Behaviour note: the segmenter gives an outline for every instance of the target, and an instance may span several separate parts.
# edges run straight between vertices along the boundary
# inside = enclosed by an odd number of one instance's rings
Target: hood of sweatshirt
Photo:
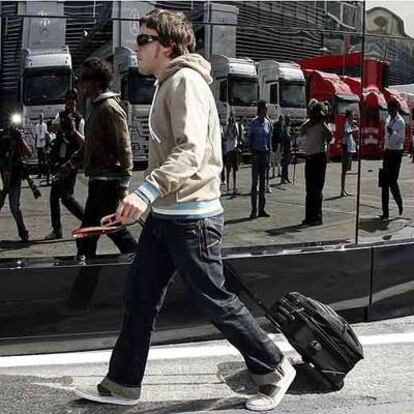
[[[98,96],[98,97],[93,100],[93,103],[96,103],[109,98],[113,97],[117,97],[121,96],[119,94],[112,91],[106,91]]]
[[[160,84],[164,81],[170,76],[182,68],[188,67],[195,70],[201,74],[208,84],[211,84],[213,80],[210,75],[211,67],[210,63],[199,54],[184,54],[172,60],[164,72],[159,79],[158,82]]]

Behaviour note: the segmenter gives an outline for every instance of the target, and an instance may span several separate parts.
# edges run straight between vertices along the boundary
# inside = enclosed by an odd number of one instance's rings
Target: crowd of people
[[[92,100],[92,117],[89,123],[88,138],[85,142],[85,121],[78,109],[78,91],[74,89],[67,91],[65,107],[48,125],[41,113],[33,131],[34,145],[38,161],[38,177],[50,180],[50,209],[51,231],[43,237],[47,240],[61,239],[63,235],[61,219],[61,204],[81,222],[83,226],[100,224],[96,218],[114,210],[119,199],[126,195],[125,186],[132,172],[132,158],[127,123],[117,95],[109,90],[111,75],[110,70],[102,60],[88,60],[84,66],[84,76],[81,83],[85,96]],[[280,184],[291,184],[289,169],[293,156],[295,134],[302,134],[303,152],[305,156],[305,216],[301,224],[313,226],[322,224],[322,205],[329,146],[332,141],[332,133],[327,124],[330,108],[326,103],[311,100],[308,107],[308,119],[294,132],[288,116],[280,115],[274,124],[268,119],[266,102],[260,101],[257,107],[257,117],[249,121],[244,119],[237,122],[233,113],[221,129],[223,164],[220,183],[233,198],[241,194],[238,187],[238,173],[243,151],[247,149],[251,155],[251,205],[250,218],[271,216],[265,209],[267,193],[271,193],[270,180],[280,176]],[[20,205],[21,183],[26,179],[36,199],[41,195],[29,173],[23,159],[34,152],[27,144],[16,124],[12,123],[0,136],[0,171],[3,185],[0,194],[0,210],[4,204],[8,195],[11,212],[16,222],[18,234],[22,241],[29,241],[29,232],[25,225]],[[381,188],[382,210],[381,220],[389,219],[389,191],[397,203],[399,215],[403,214],[403,201],[398,184],[405,134],[405,123],[399,112],[398,100],[390,99],[388,106],[389,116],[386,122],[383,166],[379,174],[379,184]],[[351,195],[346,189],[346,176],[350,170],[357,151],[358,126],[351,110],[346,110],[343,129],[341,184],[340,197]],[[82,165],[89,178],[89,193],[94,196],[89,198],[84,208],[73,196],[78,170]],[[136,242],[126,229],[111,237],[122,253],[135,250]],[[79,242],[78,253],[84,256],[93,256],[96,251],[96,240],[89,239],[84,242]],[[96,141],[106,137],[98,153]],[[101,86],[95,89],[90,85],[97,78]],[[107,125],[107,111],[112,124]],[[108,198],[107,193],[115,197]]]
[[[329,103],[311,99],[308,106],[308,118],[296,131],[292,127],[288,116],[280,115],[273,125],[267,115],[266,101],[259,101],[257,108],[257,116],[248,122],[238,123],[232,113],[222,131],[222,142],[224,166],[221,177],[222,185],[233,198],[240,194],[237,188],[237,174],[242,157],[242,150],[251,155],[251,207],[250,218],[271,216],[265,209],[266,195],[271,193],[269,180],[280,177],[280,184],[291,184],[289,169],[292,159],[297,162],[295,150],[299,150],[296,140],[296,136],[301,136],[300,156],[305,158],[305,216],[301,224],[308,226],[315,226],[323,224],[322,215],[323,191],[325,183],[327,165],[329,161],[329,147],[333,142],[333,133],[328,122],[331,109]],[[397,204],[399,215],[403,214],[403,203],[398,184],[398,178],[402,158],[405,135],[405,123],[399,112],[399,102],[392,98],[388,104],[388,116],[385,126],[383,168],[380,169],[380,182],[383,214],[379,217],[383,220],[388,220],[389,215],[388,207],[390,190]],[[342,141],[340,197],[352,195],[346,190],[346,178],[352,167],[352,161],[356,158],[359,128],[354,112],[348,109],[345,113],[345,120],[342,131]],[[230,193],[230,174],[233,170],[233,191]]]
[[[125,113],[120,104],[119,95],[110,91],[112,73],[109,64],[98,58],[89,58],[84,62],[80,86],[85,97],[90,99],[91,107],[87,124],[78,109],[78,90],[70,89],[65,95],[65,109],[57,114],[55,118],[47,124],[42,113],[33,129],[33,148],[26,142],[18,125],[19,120],[14,120],[2,133],[0,139],[0,167],[2,183],[0,194],[0,211],[3,207],[8,194],[10,209],[16,222],[19,238],[25,242],[29,241],[29,232],[24,222],[20,201],[22,182],[26,178],[36,199],[41,195],[29,173],[29,167],[25,161],[35,150],[37,157],[37,179],[45,178],[50,186],[49,201],[51,226],[52,231],[44,236],[45,240],[61,239],[63,235],[61,216],[61,203],[81,222],[81,227],[99,225],[101,217],[114,213],[120,200],[126,195],[133,166],[131,145]],[[137,242],[127,229],[123,228],[110,236],[119,249],[121,253],[136,253]],[[79,167],[89,179],[87,200],[85,207],[73,196]],[[97,237],[90,237],[86,239],[77,241],[77,257],[90,258],[96,254]]]

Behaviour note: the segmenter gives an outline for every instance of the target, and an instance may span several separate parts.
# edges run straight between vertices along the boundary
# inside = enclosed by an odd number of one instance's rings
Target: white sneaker
[[[140,387],[124,387],[115,383],[107,378],[105,378],[102,382],[96,386],[77,388],[74,391],[77,396],[81,398],[96,402],[118,405],[127,406],[136,405],[139,401]],[[117,390],[110,390],[109,387]]]
[[[265,375],[252,375],[253,378],[258,386],[259,392],[254,396],[248,399],[245,405],[248,410],[259,412],[264,411],[268,411],[276,408],[283,398],[289,387],[292,383],[296,375],[296,371],[287,359],[285,357],[274,373]]]

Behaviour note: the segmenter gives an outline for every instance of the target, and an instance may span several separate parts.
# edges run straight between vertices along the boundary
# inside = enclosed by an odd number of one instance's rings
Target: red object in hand
[[[101,225],[99,226],[83,227],[76,229],[72,231],[72,236],[76,239],[80,239],[88,237],[95,237],[106,234],[114,232],[121,229],[125,226],[129,226],[136,223],[136,221],[128,223],[124,223],[116,219],[116,214],[112,214],[102,218],[100,221]],[[144,224],[143,220],[139,218],[138,222],[142,225]]]

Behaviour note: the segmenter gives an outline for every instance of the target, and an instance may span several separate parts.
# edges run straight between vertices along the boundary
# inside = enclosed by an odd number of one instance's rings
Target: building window
[[[342,25],[348,28],[355,29],[356,27],[357,5],[349,3],[338,1],[325,1],[325,8],[326,14]]]
[[[272,104],[278,104],[278,84],[276,83],[270,85],[269,103]]]

